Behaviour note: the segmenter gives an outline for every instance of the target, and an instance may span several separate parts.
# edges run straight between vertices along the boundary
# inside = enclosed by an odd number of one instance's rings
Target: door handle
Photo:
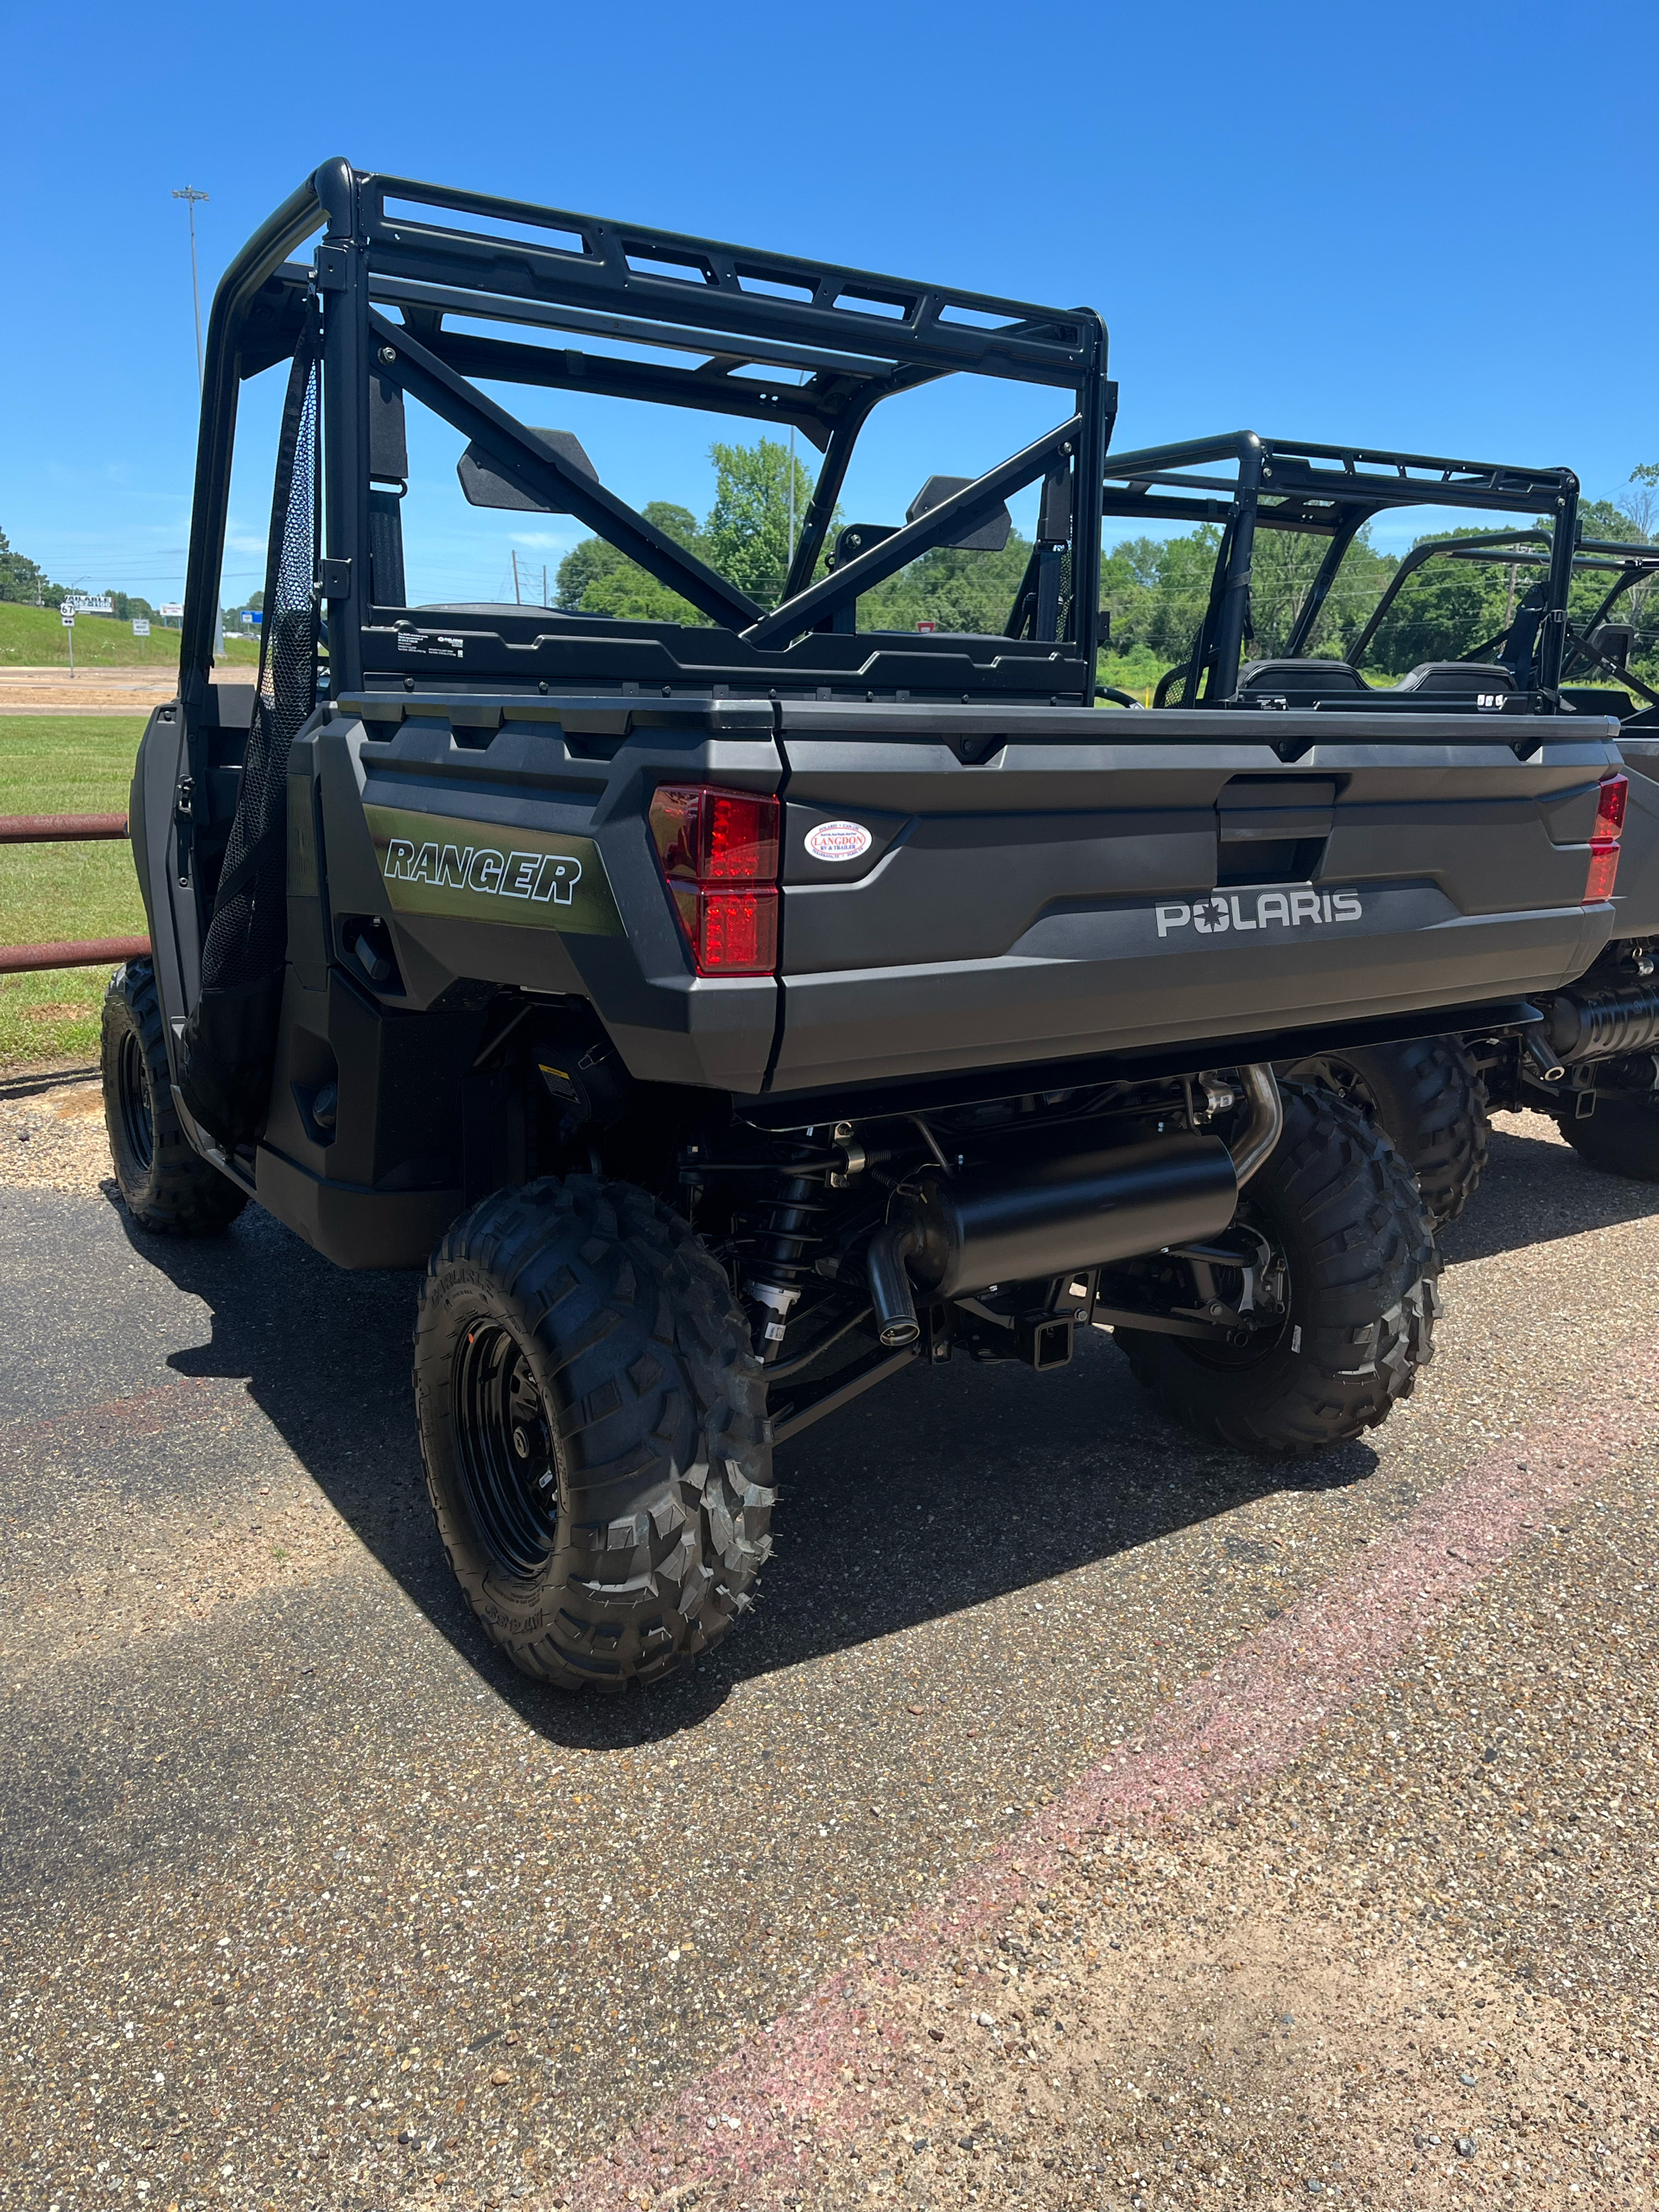
[[[194,778],[187,776],[181,779],[176,788],[175,814],[177,846],[177,880],[180,887],[188,887],[190,884],[194,828]]]

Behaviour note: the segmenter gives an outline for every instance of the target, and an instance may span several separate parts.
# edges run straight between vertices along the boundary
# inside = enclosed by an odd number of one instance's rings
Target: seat
[[[1247,662],[1241,671],[1237,695],[1243,697],[1274,696],[1332,696],[1369,690],[1358,671],[1344,661],[1319,658],[1283,658]]]
[[[1463,696],[1515,691],[1517,688],[1511,671],[1502,664],[1459,662],[1437,662],[1419,664],[1401,678],[1395,689],[1400,693],[1417,691]]]

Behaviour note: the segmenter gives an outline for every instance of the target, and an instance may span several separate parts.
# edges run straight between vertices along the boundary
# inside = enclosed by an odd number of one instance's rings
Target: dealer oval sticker
[[[844,819],[821,823],[808,832],[804,839],[805,850],[815,858],[823,862],[843,863],[859,859],[870,849],[873,840],[870,831],[861,823]]]

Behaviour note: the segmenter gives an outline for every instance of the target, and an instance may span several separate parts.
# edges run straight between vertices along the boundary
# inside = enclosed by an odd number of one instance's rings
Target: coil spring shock
[[[807,1175],[792,1175],[776,1195],[762,1202],[763,1225],[757,1231],[758,1251],[754,1274],[744,1284],[745,1295],[751,1306],[755,1339],[763,1366],[775,1363],[786,1330],[787,1316],[798,1301],[823,1236],[821,1217],[831,1210],[818,1182]]]

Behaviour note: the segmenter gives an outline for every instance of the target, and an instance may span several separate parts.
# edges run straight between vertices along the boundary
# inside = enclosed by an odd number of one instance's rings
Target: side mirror
[[[1012,531],[1012,519],[1006,504],[1001,504],[969,533],[949,542],[957,550],[1001,551],[1006,547]],[[906,511],[906,522],[914,522],[953,495],[967,488],[976,479],[935,474],[928,479]]]
[[[487,508],[540,512],[569,512],[529,495],[505,477],[469,442],[456,467],[464,497],[471,505]],[[556,429],[532,429],[530,434],[566,464],[597,483],[598,474],[574,433]]]
[[[1602,667],[1623,676],[1627,673],[1630,654],[1635,640],[1635,630],[1632,625],[1604,622],[1592,632],[1588,641],[1592,651],[1600,656]]]

